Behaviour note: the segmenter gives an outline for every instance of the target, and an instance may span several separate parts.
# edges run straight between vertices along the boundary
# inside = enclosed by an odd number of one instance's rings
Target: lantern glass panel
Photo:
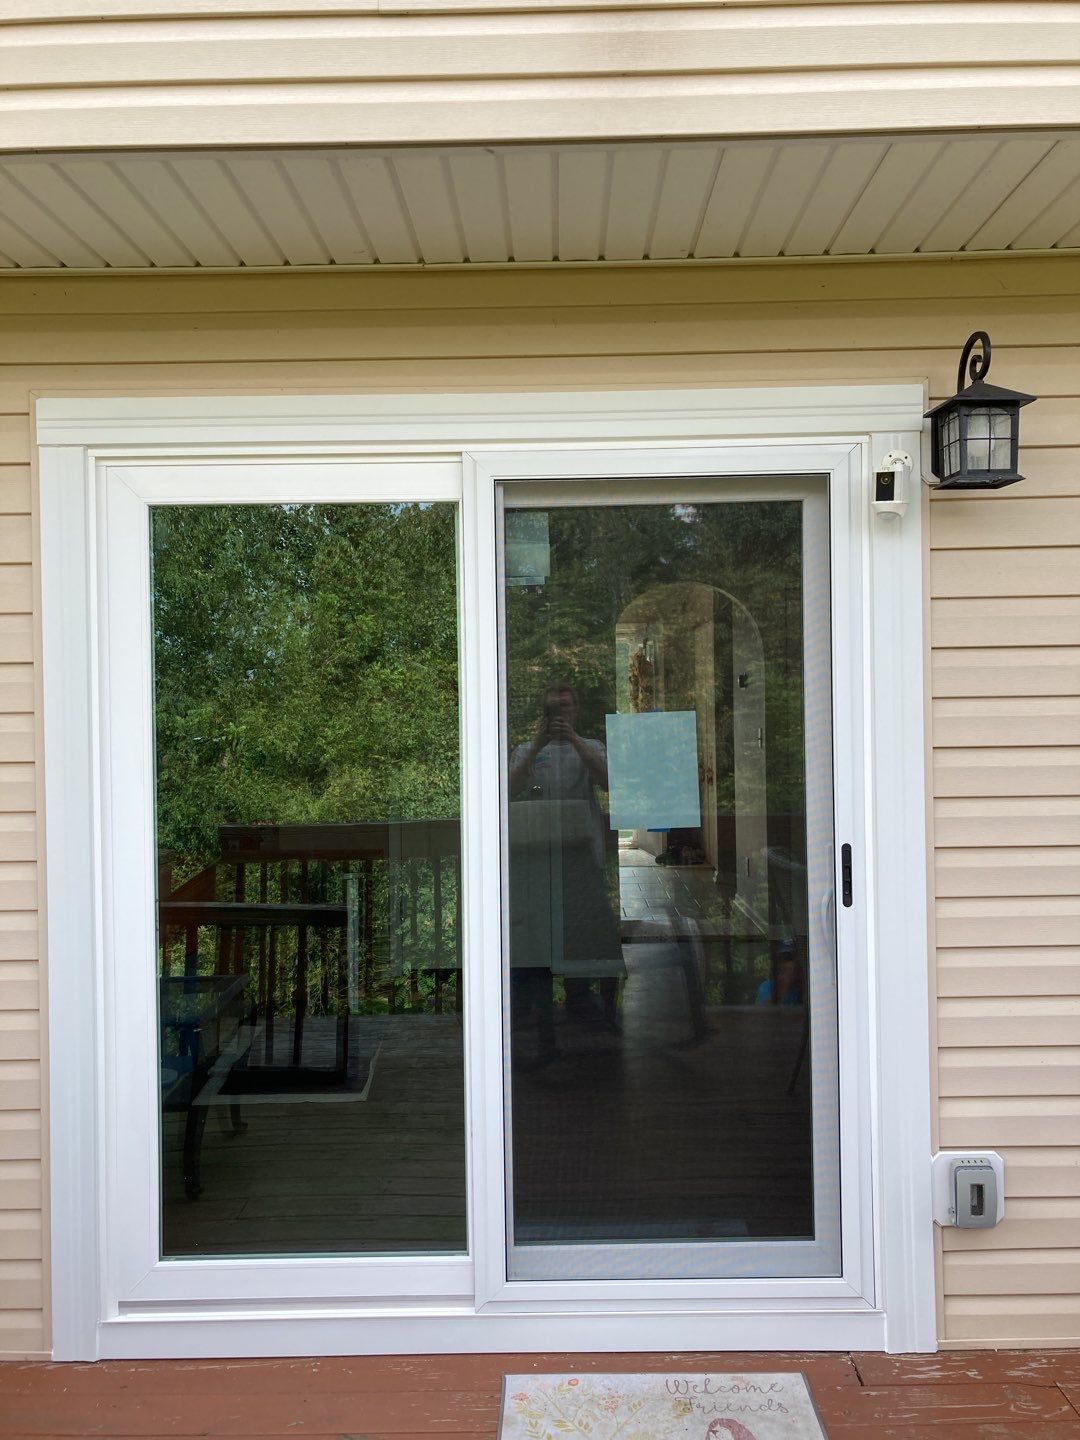
[[[967,466],[969,470],[1009,470],[1011,463],[1011,417],[1009,411],[999,408],[976,409],[969,412],[967,428]]]
[[[944,477],[950,477],[958,473],[960,466],[960,432],[959,417],[957,411],[952,411],[945,419],[941,427],[941,455]]]

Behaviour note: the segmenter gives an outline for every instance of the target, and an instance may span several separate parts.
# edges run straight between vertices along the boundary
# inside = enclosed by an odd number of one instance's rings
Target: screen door
[[[827,1276],[840,1274],[839,1159],[828,478],[803,477],[505,482],[499,492],[504,779],[502,800],[508,1280],[545,1280]]]

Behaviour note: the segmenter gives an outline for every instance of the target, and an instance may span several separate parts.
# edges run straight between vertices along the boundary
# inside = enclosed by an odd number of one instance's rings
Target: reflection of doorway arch
[[[712,1421],[706,1432],[706,1440],[756,1440],[753,1432],[741,1422],[732,1418],[723,1418]]]
[[[768,923],[766,852],[767,840],[765,675],[763,642],[758,626],[746,605],[725,589],[700,582],[674,582],[650,587],[625,605],[615,626],[618,710],[694,710],[697,718],[699,784],[702,816],[701,849],[714,870],[731,872],[739,906],[764,929]],[[648,849],[660,839],[636,834],[634,844]]]

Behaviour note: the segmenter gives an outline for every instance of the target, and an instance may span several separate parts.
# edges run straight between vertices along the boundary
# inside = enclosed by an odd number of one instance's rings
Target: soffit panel
[[[1065,250],[1080,248],[1080,135],[994,135],[592,145],[127,153],[0,158],[0,267],[11,269],[124,269],[576,263]]]

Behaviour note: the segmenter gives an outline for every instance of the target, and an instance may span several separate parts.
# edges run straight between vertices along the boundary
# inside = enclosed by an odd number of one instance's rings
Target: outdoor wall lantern
[[[928,411],[924,417],[931,421],[932,456],[931,467],[939,482],[934,489],[997,489],[1024,479],[1018,472],[1019,410],[1038,397],[990,385],[984,380],[991,364],[991,343],[987,332],[979,331],[971,334],[962,352],[957,379],[957,394]],[[968,366],[970,383],[963,389]],[[977,346],[982,354],[973,354]]]

